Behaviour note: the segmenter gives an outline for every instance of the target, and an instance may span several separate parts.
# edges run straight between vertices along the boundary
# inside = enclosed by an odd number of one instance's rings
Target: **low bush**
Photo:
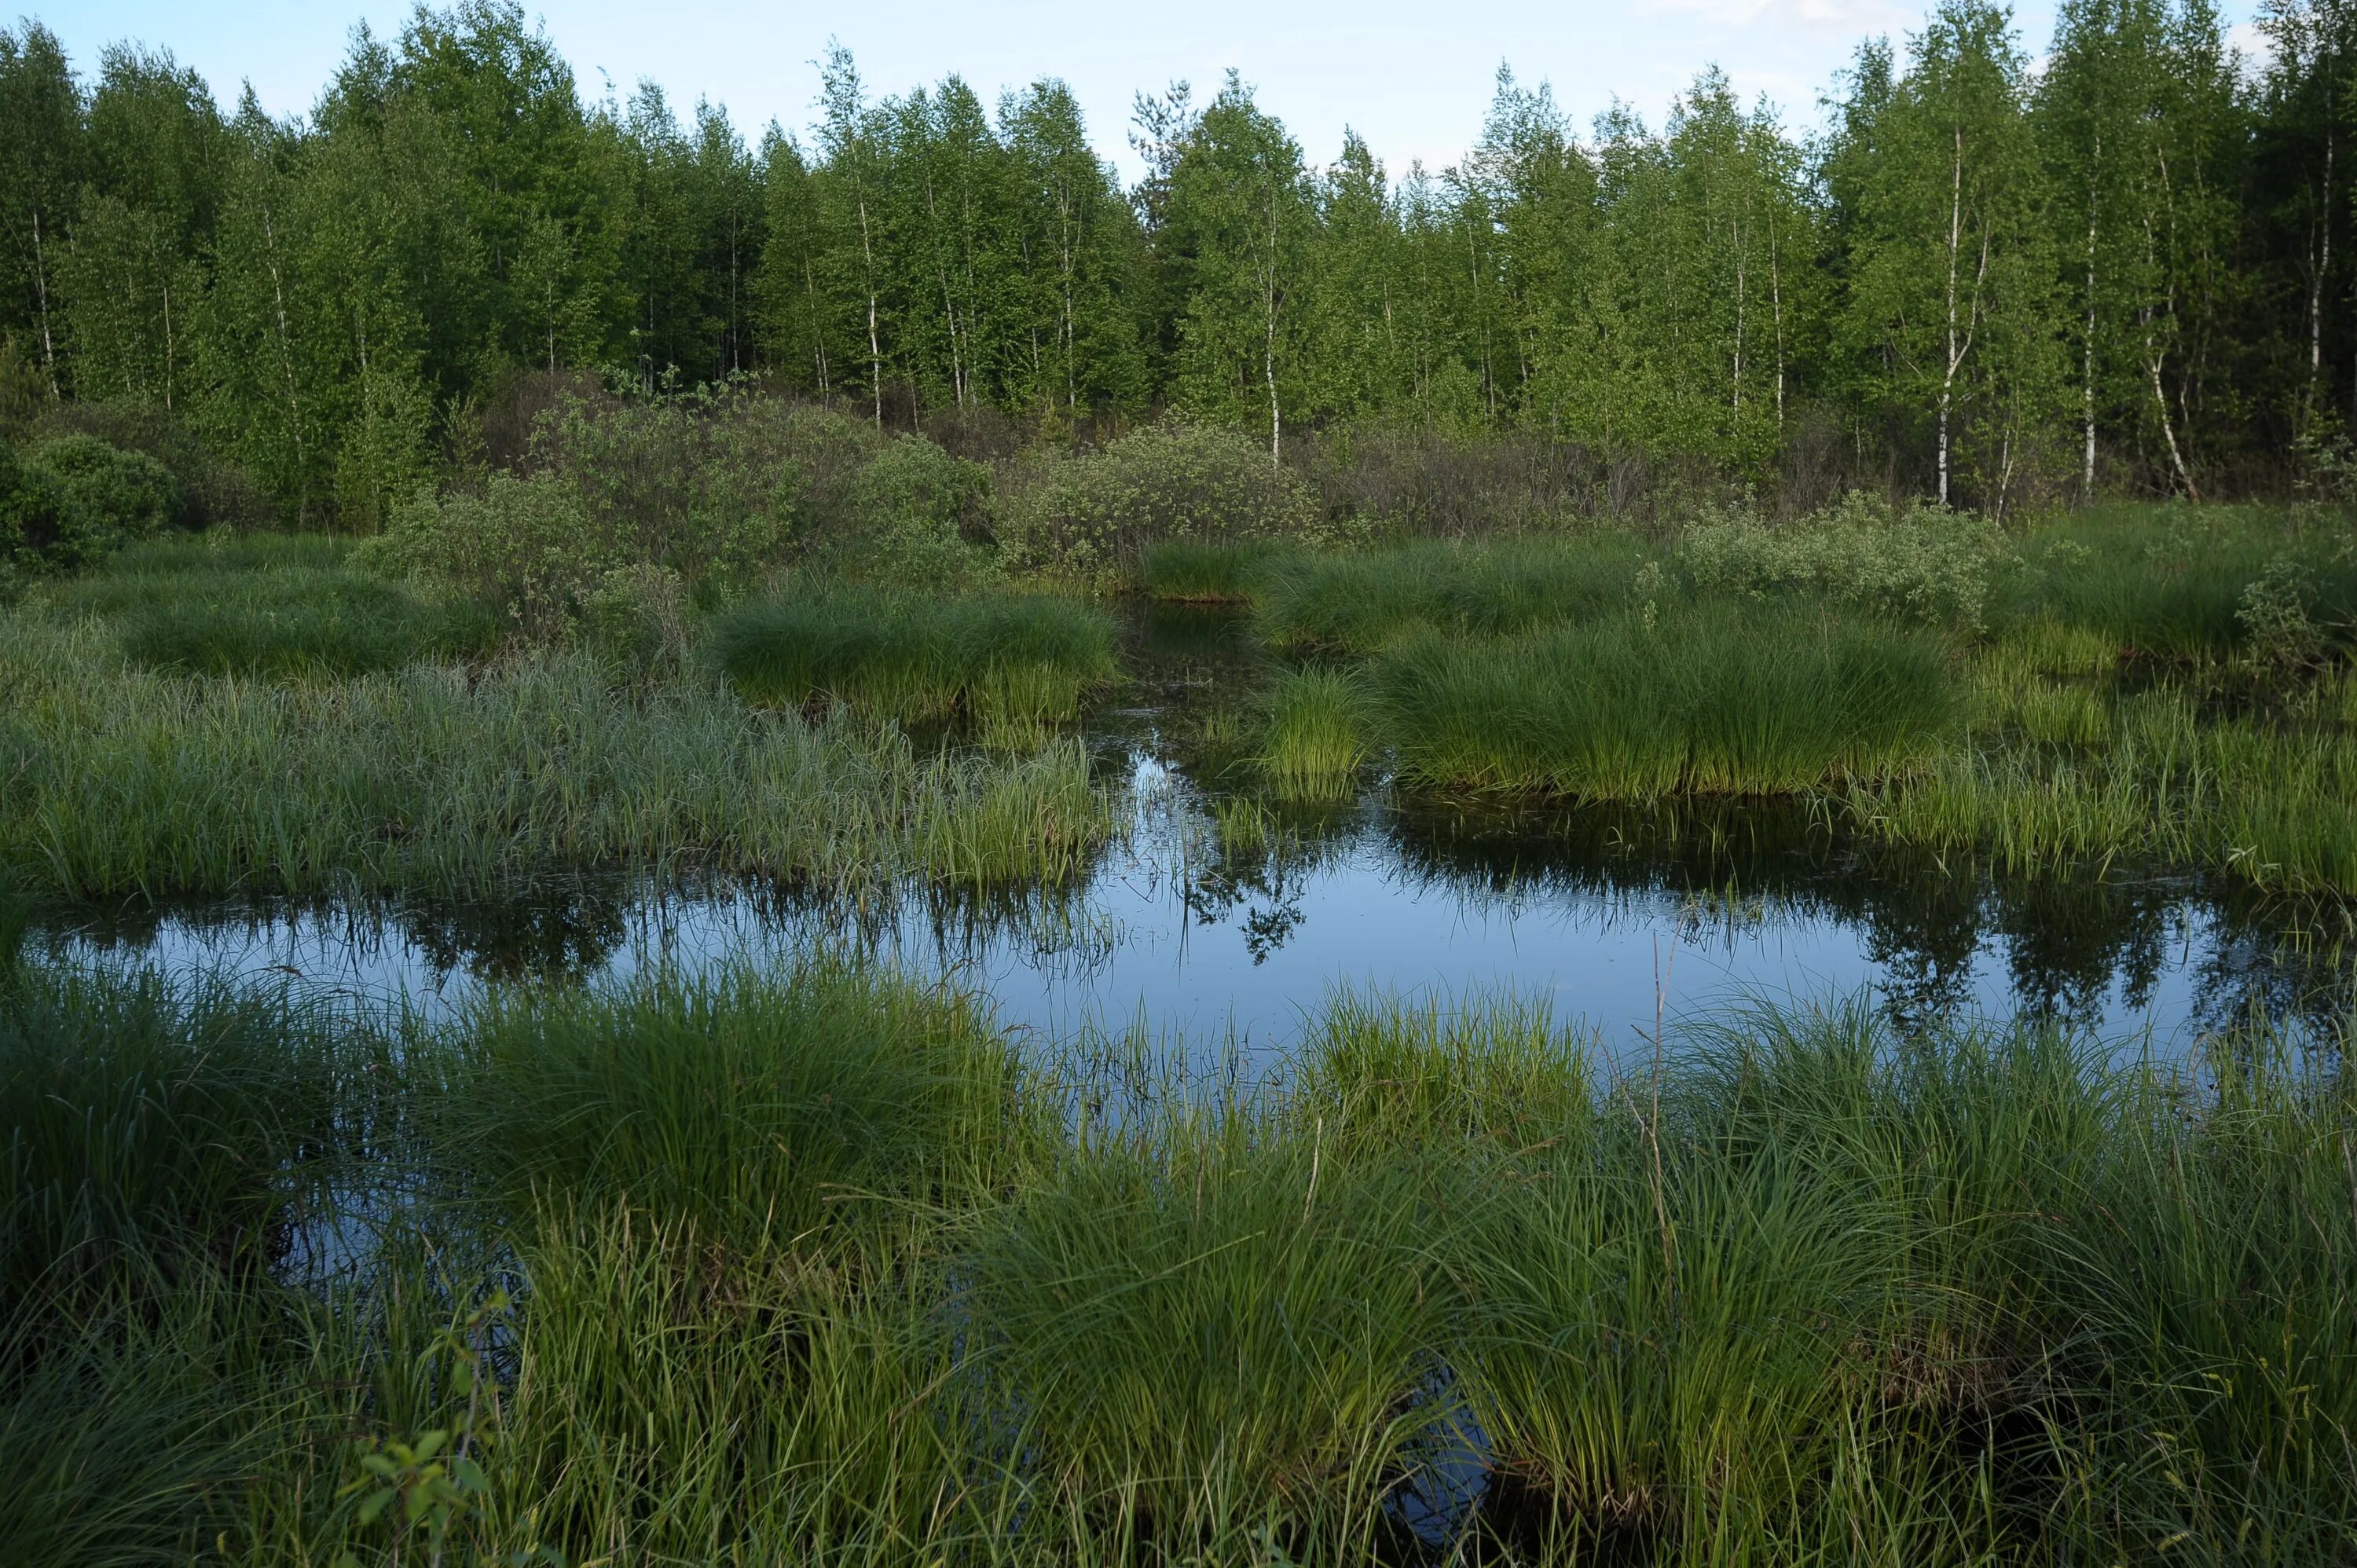
[[[2009,551],[2006,535],[1996,526],[1970,513],[1953,513],[1921,504],[1897,510],[1855,491],[1835,507],[1787,523],[1773,524],[1746,510],[1707,512],[1680,537],[1677,559],[1697,587],[1707,594],[1761,596],[1796,592],[1820,596],[1898,618],[1978,631],[1987,619],[1992,578]]]
[[[124,451],[90,435],[70,435],[48,441],[35,449],[30,460],[56,475],[70,505],[80,511],[87,538],[82,549],[89,557],[107,554],[128,543],[153,536],[174,525],[183,515],[184,504],[178,483],[163,464],[143,453]]]
[[[397,510],[386,532],[363,543],[358,554],[364,564],[393,575],[419,576],[495,607],[518,632],[535,640],[561,638],[608,573],[630,564],[621,542],[595,532],[576,490],[552,473],[522,478],[493,472],[479,489],[420,493]]]
[[[1065,720],[1076,716],[1083,694],[1116,674],[1113,626],[1103,612],[1063,597],[994,596],[941,599],[869,589],[833,588],[740,607],[717,618],[710,632],[720,667],[750,701],[801,706],[821,696],[905,721],[950,719]]]
[[[1168,541],[1320,540],[1329,532],[1312,493],[1292,470],[1271,462],[1267,452],[1236,432],[1183,423],[1141,428],[1094,452],[1066,459],[1039,455],[1006,474],[998,530],[1003,557],[1010,567],[1104,577],[1128,572],[1149,546]]]
[[[937,591],[956,591],[988,579],[996,564],[990,539],[991,485],[989,473],[979,465],[956,458],[923,437],[910,435],[890,441],[860,468],[849,488],[848,501],[831,530],[813,533],[806,542],[808,551],[843,576]]]

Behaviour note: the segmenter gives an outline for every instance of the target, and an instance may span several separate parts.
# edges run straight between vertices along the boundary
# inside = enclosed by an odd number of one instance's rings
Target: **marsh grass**
[[[15,696],[0,718],[0,857],[30,890],[74,898],[231,893],[314,895],[414,889],[491,897],[544,877],[608,867],[654,876],[698,868],[849,886],[904,875],[981,883],[1019,876],[1060,883],[1083,871],[1111,828],[1111,806],[1070,739],[1015,758],[920,751],[904,736],[841,718],[813,726],[792,715],[748,714],[725,690],[699,682],[618,689],[591,658],[560,653],[505,662],[483,673],[420,666],[322,685],[127,670],[94,627],[58,628],[0,622],[0,669]]]
[[[1254,625],[1272,647],[1363,654],[1418,629],[1460,636],[1505,634],[1585,618],[1626,603],[1645,555],[1636,540],[1612,533],[1577,537],[1501,540],[1474,544],[1426,541],[1389,550],[1302,556],[1268,574],[1261,590]]]
[[[2050,698],[2061,711],[2041,715],[2016,704],[2009,716],[2033,736],[2041,725],[2052,744],[1998,747],[1951,744],[1905,779],[1859,780],[1840,796],[1849,815],[1870,832],[1950,854],[1980,854],[2007,869],[2167,862],[2212,865],[2260,886],[2298,893],[2357,891],[2357,742],[2345,731],[2203,714],[2195,697],[2179,688],[2159,686],[2124,700],[2098,721],[2066,697]]]
[[[361,574],[281,571],[264,575],[199,574],[143,580],[154,595],[124,607],[117,623],[123,648],[132,661],[156,669],[221,675],[342,676],[393,670],[413,662],[483,657],[497,645],[502,628],[490,610],[461,601],[425,602],[398,585]]]
[[[156,1264],[142,1308],[11,1322],[0,1342],[0,1455],[16,1477],[0,1512],[28,1561],[137,1562],[201,1553],[253,1565],[387,1557],[399,1528],[357,1517],[358,1444],[470,1425],[483,1480],[452,1521],[448,1561],[557,1552],[570,1561],[1362,1562],[1407,1550],[1494,1562],[1821,1563],[1830,1541],[1867,1562],[2338,1561],[2357,1531],[2357,1230],[2348,1225],[2353,1100],[2337,1070],[2257,1030],[2166,1066],[2033,1025],[1895,1030],[1870,1003],[1721,1011],[1674,1036],[1659,1066],[1614,1078],[1586,1038],[1527,1000],[1334,997],[1280,1079],[1187,1085],[1115,1123],[1028,1091],[1007,1042],[956,1002],[882,975],[816,967],[783,974],[502,993],[296,1097],[375,1132],[340,1153],[410,1192],[354,1272],[296,1291],[265,1273]],[[220,1004],[202,993],[51,977],[0,1004],[67,1019],[59,1039],[102,1037],[111,1008],[146,1007],[183,1039]],[[44,1105],[11,1086],[5,1119],[98,1127],[150,1077],[140,1060],[101,1050]],[[1394,1502],[1437,1454],[1478,1477],[1479,1501],[1417,1548]],[[124,1245],[179,1259],[176,1225],[120,1228]],[[234,1059],[180,1058],[180,1078],[238,1082]],[[310,1021],[280,1012],[254,1026],[295,1051]],[[156,1126],[192,1149],[239,1117]],[[491,1398],[469,1419],[461,1360],[488,1370]]]
[[[1633,613],[1495,641],[1459,641],[1427,634],[1390,647],[1369,666],[1379,729],[1393,738],[1401,778],[1415,784],[1548,793],[1591,800],[1648,800],[1677,793],[1792,793],[1835,779],[1889,777],[1925,760],[1951,725],[1959,703],[1942,642],[1927,635],[1849,618],[1730,605],[1653,621]]]
[[[67,1306],[130,1291],[149,1294],[206,1271],[251,1272],[266,1266],[285,1244],[291,1209],[305,1193],[306,1168],[335,1144],[350,1060],[321,1017],[282,994],[238,991],[221,983],[138,975],[125,980],[31,967],[10,982],[0,1014],[0,1101],[6,1123],[0,1148],[5,1198],[0,1212],[0,1324],[45,1301]]]
[[[1252,603],[1271,576],[1283,572],[1299,556],[1297,549],[1275,541],[1173,539],[1148,545],[1140,558],[1137,579],[1148,596],[1161,602],[1207,605]]]
[[[749,606],[720,616],[709,634],[719,668],[753,702],[799,707],[823,697],[901,721],[990,720],[1067,721],[1076,716],[1084,696],[1116,674],[1112,622],[1101,612],[1066,597],[996,596],[939,599],[853,589],[828,589]]]
[[[843,1251],[840,1237],[940,1205],[969,1205],[1039,1156],[1046,1130],[1006,1041],[968,1002],[845,969],[815,966],[783,981],[741,972],[695,979],[654,978],[610,992],[516,993],[494,996],[456,1029],[458,1055],[447,1134],[455,1152],[496,1169],[511,1206],[553,1205],[598,1215],[619,1205],[678,1224],[743,1259],[803,1252],[829,1263]]]
[[[1260,743],[1254,763],[1256,773],[1279,800],[1318,801],[1348,799],[1354,792],[1360,772],[1372,755],[1369,702],[1362,683],[1353,673],[1327,667],[1279,671],[1264,697],[1258,721]]]

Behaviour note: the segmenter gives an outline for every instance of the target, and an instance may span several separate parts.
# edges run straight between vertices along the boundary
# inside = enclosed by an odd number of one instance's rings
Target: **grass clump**
[[[408,663],[489,652],[500,630],[490,613],[459,603],[426,603],[398,585],[362,574],[280,572],[261,576],[196,575],[156,581],[156,596],[122,615],[118,633],[128,658],[153,668],[216,675],[343,676],[397,669]]]
[[[1043,596],[930,599],[889,593],[832,588],[792,598],[748,606],[721,617],[711,629],[719,666],[748,700],[799,707],[822,697],[906,722],[968,717],[985,720],[1049,722],[1073,719],[1085,694],[1116,674],[1113,627],[1103,613],[1072,601]]]
[[[694,1230],[742,1254],[834,1251],[828,1241],[909,1204],[973,1203],[1034,1151],[1020,1075],[1007,1045],[967,1003],[854,971],[818,966],[781,978],[734,972],[705,979],[655,978],[614,990],[498,994],[458,1025],[451,1135],[457,1151],[498,1150],[496,1167],[512,1203],[575,1207],[595,1215],[618,1203]]]
[[[1347,799],[1353,791],[1358,775],[1371,755],[1368,705],[1361,682],[1349,671],[1313,668],[1278,673],[1265,699],[1256,771],[1279,799],[1303,801]]]
[[[1426,541],[1386,551],[1305,556],[1270,575],[1263,588],[1255,623],[1266,639],[1276,648],[1364,654],[1418,628],[1461,636],[1504,634],[1584,618],[1626,603],[1642,562],[1642,549],[1632,538],[1600,533],[1576,539],[1500,540],[1476,544]]]
[[[1369,665],[1381,729],[1394,737],[1401,778],[1414,783],[1544,792],[1592,800],[1646,800],[1674,793],[1793,793],[1835,779],[1888,777],[1925,759],[1949,725],[1957,701],[1941,642],[1923,635],[1867,622],[1720,606],[1658,621],[1632,614],[1493,641],[1457,641],[1428,634],[1389,648]]]
[[[1400,1169],[1329,1161],[1314,1137],[1271,1136],[1250,1114],[1183,1113],[1147,1133],[1087,1141],[1054,1174],[987,1218],[969,1256],[972,1311],[992,1380],[1022,1417],[1060,1529],[1102,1554],[1230,1557],[1258,1545],[1364,1555],[1384,1521],[1381,1505],[1412,1441],[1432,1420],[1413,1402],[1441,1316],[1437,1283],[1413,1242],[1421,1195]]]
[[[149,1293],[210,1271],[258,1271],[279,1251],[305,1167],[334,1142],[344,1059],[324,1023],[279,995],[240,992],[220,983],[27,968],[0,990],[0,1169],[5,1169],[5,1208],[0,1208],[0,1326],[41,1302],[77,1303],[130,1289]]]
[[[1241,604],[1254,601],[1266,577],[1282,571],[1294,553],[1289,546],[1263,540],[1173,539],[1148,545],[1140,557],[1138,575],[1145,591],[1157,601],[1189,604]]]

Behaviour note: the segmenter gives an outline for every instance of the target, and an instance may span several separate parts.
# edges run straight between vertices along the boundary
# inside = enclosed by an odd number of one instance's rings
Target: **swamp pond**
[[[1749,999],[1801,1003],[1869,990],[1900,1020],[1943,1013],[2050,1015],[2111,1041],[2167,1054],[2257,1009],[2291,1028],[2328,1033],[2357,995],[2357,929],[2342,907],[2265,895],[2210,872],[2157,864],[2015,877],[1860,838],[1792,804],[1738,799],[1663,811],[1549,810],[1399,795],[1373,779],[1348,803],[1284,808],[1230,792],[1193,740],[1253,686],[1253,650],[1233,617],[1141,606],[1125,618],[1130,685],[1083,722],[1090,756],[1124,822],[1080,884],[978,895],[922,886],[857,898],[730,879],[651,886],[618,875],[542,886],[504,901],[219,902],[54,914],[34,940],[61,954],[301,982],[438,1013],[495,977],[621,975],[659,963],[694,969],[823,951],[866,953],[986,997],[1004,1026],[1050,1039],[1131,1033],[1254,1058],[1284,1047],[1335,987],[1371,988],[1436,1000],[1498,987],[1549,1002],[1557,1018],[1592,1028],[1608,1055],[1647,1042],[1656,1023]]]

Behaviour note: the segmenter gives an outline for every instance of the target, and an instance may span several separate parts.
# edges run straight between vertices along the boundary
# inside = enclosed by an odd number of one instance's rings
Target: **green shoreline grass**
[[[1607,1075],[1589,1040],[1529,1001],[1478,994],[1449,1009],[1365,994],[1332,998],[1286,1074],[1254,1088],[1199,1086],[1112,1117],[1092,1112],[1103,1086],[1002,1036],[968,1003],[872,972],[826,967],[497,993],[447,1024],[333,1013],[285,993],[31,970],[0,995],[0,1148],[7,1152],[0,1458],[15,1465],[10,1542],[42,1562],[203,1557],[243,1564],[559,1552],[566,1561],[1204,1562],[1376,1562],[1409,1548],[1392,1498],[1437,1442],[1485,1473],[1490,1501],[1457,1521],[1458,1549],[1480,1560],[1568,1563],[1632,1549],[1659,1563],[2041,1563],[2189,1555],[2329,1563],[2357,1541],[2357,1256],[2345,1153],[2357,1131],[2346,1082],[2251,1033],[2178,1069],[2128,1064],[2033,1025],[1895,1035],[1867,1006],[1725,1013],[1684,1036],[1654,1077]],[[263,1267],[331,1192],[399,1192],[349,1273],[283,1284]],[[472,1460],[444,1509],[366,1516],[360,1503],[427,1433]]]
[[[1113,624],[1103,613],[1074,600],[1049,596],[979,596],[953,600],[828,588],[802,596],[742,607],[720,617],[710,630],[717,663],[750,701],[798,707],[822,697],[908,722],[969,717],[988,722],[1066,722],[1077,716],[1084,695],[1117,673]]]
[[[1082,872],[1112,827],[1112,806],[1070,739],[1015,757],[921,752],[900,734],[844,719],[813,726],[795,716],[750,714],[725,691],[696,682],[619,689],[591,658],[564,653],[506,662],[479,672],[428,666],[326,683],[175,675],[124,668],[96,627],[61,630],[20,621],[0,624],[0,673],[12,693],[0,716],[0,859],[27,892],[75,898],[192,894],[344,895],[413,889],[491,895],[548,874],[620,867],[655,877],[696,869],[851,884],[905,875],[974,885],[1026,879],[1062,882]]]

